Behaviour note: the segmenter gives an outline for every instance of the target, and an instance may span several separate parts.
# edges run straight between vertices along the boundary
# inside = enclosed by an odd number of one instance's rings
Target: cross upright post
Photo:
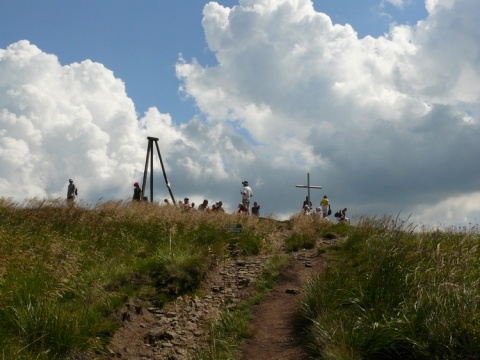
[[[296,185],[297,188],[307,188],[307,203],[310,207],[310,189],[322,189],[322,186],[310,185],[310,176],[308,172],[307,174],[307,185]]]

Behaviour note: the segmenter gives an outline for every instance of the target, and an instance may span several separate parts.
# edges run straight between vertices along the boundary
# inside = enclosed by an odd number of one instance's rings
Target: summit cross
[[[307,204],[310,204],[310,189],[322,189],[322,187],[320,186],[314,185],[310,185],[310,175],[311,174],[307,173],[307,185],[296,185],[297,188],[307,188]]]

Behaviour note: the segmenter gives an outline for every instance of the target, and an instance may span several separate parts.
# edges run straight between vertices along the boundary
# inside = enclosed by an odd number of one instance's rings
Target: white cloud
[[[396,7],[400,9],[402,9],[404,6],[404,0],[387,0],[385,1]]]
[[[205,7],[203,24],[209,48],[215,53],[219,64],[214,67],[204,68],[194,61],[178,63],[177,73],[183,82],[183,91],[194,98],[198,105],[210,120],[222,123],[233,117],[261,146],[254,147],[259,157],[266,156],[272,168],[288,168],[292,171],[311,170],[324,179],[325,189],[342,203],[351,203],[350,208],[377,214],[404,210],[421,199],[432,205],[460,189],[466,193],[473,191],[479,175],[473,156],[465,156],[465,151],[472,154],[480,150],[474,139],[479,135],[478,121],[479,81],[479,39],[475,16],[480,10],[478,1],[458,0],[442,4],[426,2],[431,16],[414,26],[392,25],[390,33],[384,37],[359,39],[351,26],[333,25],[327,15],[315,12],[310,1],[265,0],[258,2],[240,1],[240,5],[229,9],[212,2]],[[204,96],[206,87],[219,96]],[[395,1],[393,5],[402,7],[403,1]]]

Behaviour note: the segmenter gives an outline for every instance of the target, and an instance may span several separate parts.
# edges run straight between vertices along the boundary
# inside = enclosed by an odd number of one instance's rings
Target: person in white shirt
[[[246,208],[248,213],[249,213],[250,205],[250,198],[253,197],[253,192],[249,185],[248,181],[243,181],[242,184],[244,186],[242,191],[240,192],[242,195],[242,203]]]

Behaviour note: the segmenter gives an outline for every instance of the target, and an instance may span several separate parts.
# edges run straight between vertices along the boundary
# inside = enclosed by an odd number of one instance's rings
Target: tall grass
[[[355,227],[296,217],[284,223],[252,216],[183,211],[179,208],[146,203],[112,202],[68,208],[63,201],[30,199],[19,205],[6,198],[0,200],[0,359],[76,359],[94,357],[93,353],[103,353],[111,336],[119,325],[112,314],[130,297],[139,296],[160,306],[181,294],[195,291],[209,267],[232,248],[246,255],[270,250],[269,235],[281,228],[288,233],[284,247],[290,251],[313,247],[317,239],[345,239],[325,250],[328,261],[326,270],[308,281],[305,288],[302,312],[312,358],[329,359],[476,359],[480,353],[479,229],[420,230],[398,218],[360,219]],[[248,303],[236,312],[227,312],[212,328],[212,342],[198,358],[227,358],[234,354],[240,341],[248,335]],[[241,234],[229,231],[232,225],[242,225]]]
[[[351,228],[347,239],[336,253],[335,259],[331,261],[326,271],[308,282],[305,291],[306,295],[302,311],[309,324],[311,356],[321,359],[476,359],[480,353],[479,266],[480,254],[478,244],[479,234],[474,232],[432,231],[415,231],[415,227],[396,218],[385,217],[380,219],[363,219],[358,226]]]
[[[175,207],[158,206],[150,203],[108,202],[89,207],[85,206],[67,207],[63,201],[30,199],[19,205],[7,199],[0,199],[0,324],[0,359],[75,359],[82,353],[101,352],[118,325],[110,315],[130,296],[141,296],[160,306],[182,293],[195,291],[212,261],[222,253],[228,244],[235,244],[242,254],[259,253],[265,245],[265,238],[275,224],[257,218],[215,213],[185,212]],[[232,234],[225,230],[229,225],[242,223],[242,233]]]

